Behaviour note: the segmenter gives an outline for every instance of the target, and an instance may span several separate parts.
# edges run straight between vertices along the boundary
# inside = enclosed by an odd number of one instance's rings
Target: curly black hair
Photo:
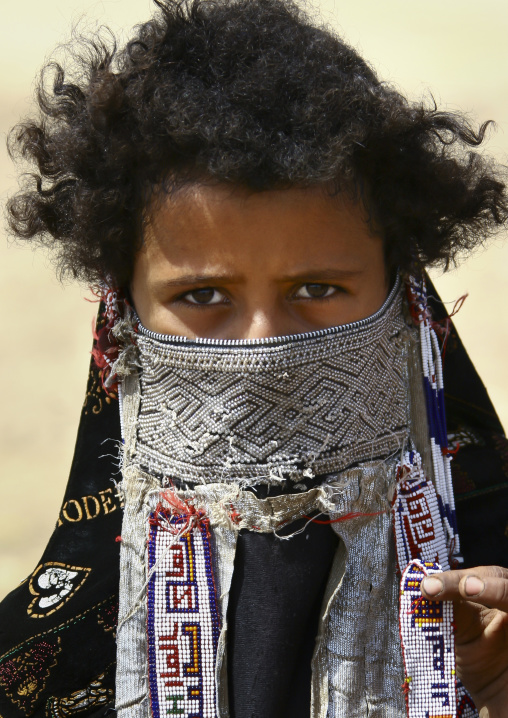
[[[61,269],[89,282],[114,281],[119,287],[128,285],[142,237],[145,213],[153,192],[176,190],[191,181],[229,183],[254,191],[325,185],[331,193],[346,192],[363,202],[374,230],[384,239],[389,267],[450,263],[458,251],[472,248],[508,219],[508,201],[501,168],[471,149],[482,144],[488,122],[476,130],[466,118],[422,103],[413,104],[379,79],[369,65],[334,33],[315,24],[293,0],[156,0],[156,16],[138,27],[134,36],[122,50],[98,37],[78,42],[70,77],[55,61],[44,68],[38,90],[39,118],[15,126],[8,141],[12,156],[19,154],[38,168],[8,205],[9,223],[16,236],[57,245]]]

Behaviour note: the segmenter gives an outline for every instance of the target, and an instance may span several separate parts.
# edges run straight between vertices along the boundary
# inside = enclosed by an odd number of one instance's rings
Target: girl
[[[459,507],[463,557],[459,551],[453,495],[448,492],[450,453],[445,437],[440,367],[422,273],[425,266],[447,262],[507,221],[506,189],[499,170],[473,151],[485,136],[461,117],[410,103],[383,83],[354,51],[329,32],[314,26],[297,6],[281,0],[167,2],[119,53],[93,41],[82,56],[83,77],[72,82],[55,66],[52,90],[40,90],[41,121],[28,121],[13,131],[10,146],[35,162],[39,175],[8,204],[11,227],[21,237],[51,236],[58,244],[62,266],[99,287],[103,298],[88,391],[71,477],[55,534],[31,578],[5,599],[2,644],[2,715],[106,714],[114,704],[121,715],[291,716],[403,715],[433,715],[474,714],[473,702],[491,718],[502,715],[506,701],[506,569],[485,567],[440,572],[440,567],[502,562],[503,507],[471,497]],[[447,370],[459,380],[447,403],[454,430],[470,437],[456,462],[482,492],[499,491],[502,477],[493,434],[502,431],[481,385],[446,320],[436,328],[447,342]],[[119,439],[122,433],[122,493],[113,490],[114,464],[100,456],[103,439]],[[413,574],[423,592],[404,609]],[[450,600],[457,601],[454,665]],[[120,582],[116,668],[113,640]],[[396,563],[404,579],[399,612]],[[483,515],[480,541],[473,514]],[[397,536],[397,558],[392,547],[392,524]],[[437,302],[433,320],[445,319]],[[426,376],[425,397],[417,373]]]

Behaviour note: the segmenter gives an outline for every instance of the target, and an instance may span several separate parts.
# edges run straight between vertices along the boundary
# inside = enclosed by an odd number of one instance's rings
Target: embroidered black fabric
[[[104,394],[96,367],[91,367],[70,476],[57,526],[35,571],[0,603],[0,717],[5,718],[103,717],[114,714],[115,630],[116,623],[121,509],[113,481],[119,479],[115,443],[120,441],[118,402]],[[229,613],[228,673],[232,718],[309,718],[310,665],[319,608],[337,540],[329,527],[310,523],[304,532],[283,543],[271,535],[242,532],[238,542]],[[508,565],[508,442],[484,387],[452,325],[447,344],[444,368],[449,431],[462,445],[452,463],[460,533],[466,566],[489,564]],[[446,313],[431,285],[429,289],[435,320],[446,319]]]
[[[122,512],[113,481],[119,480],[117,455],[120,432],[117,400],[108,398],[101,387],[97,369],[92,366],[89,375],[86,400],[82,413],[70,475],[58,521],[53,534],[34,573],[6,597],[0,605],[0,715],[4,718],[27,716],[104,716],[113,704],[116,650],[115,631],[118,608],[119,544],[115,539],[120,535]]]

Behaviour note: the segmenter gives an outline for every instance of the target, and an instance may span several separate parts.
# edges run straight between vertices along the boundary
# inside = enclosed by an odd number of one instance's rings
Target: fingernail
[[[484,588],[485,588],[484,583],[482,580],[474,576],[468,576],[465,581],[465,591],[466,595],[471,596],[476,596],[483,592]]]
[[[444,590],[444,586],[442,581],[438,578],[431,576],[423,579],[423,587],[427,595],[432,596],[436,596],[440,594]]]

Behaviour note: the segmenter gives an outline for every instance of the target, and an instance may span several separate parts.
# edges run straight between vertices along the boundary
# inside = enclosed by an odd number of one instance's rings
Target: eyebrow
[[[289,281],[308,280],[313,279],[318,280],[339,281],[353,278],[363,273],[364,269],[351,270],[327,268],[328,269],[310,269],[300,272],[283,276],[281,281]]]
[[[202,275],[196,274],[183,275],[174,279],[166,279],[155,282],[154,285],[156,289],[160,289],[200,284],[210,284],[226,282],[231,283],[237,283],[241,281],[241,277],[226,273],[223,274],[210,275],[206,274]]]
[[[212,285],[226,282],[231,284],[240,283],[243,277],[225,272],[222,274],[193,274],[183,275],[174,279],[166,279],[155,282],[153,287],[157,290],[162,289],[184,287],[192,285]],[[284,282],[289,281],[319,280],[334,281],[341,281],[353,278],[363,273],[364,269],[352,270],[328,269],[311,269],[295,273],[282,276],[279,280]]]

